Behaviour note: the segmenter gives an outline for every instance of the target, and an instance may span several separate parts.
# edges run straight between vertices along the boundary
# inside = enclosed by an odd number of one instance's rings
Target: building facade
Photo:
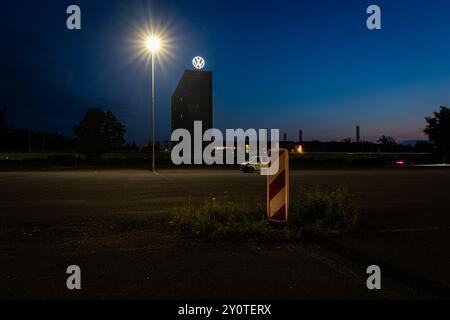
[[[188,130],[193,137],[194,131],[194,121],[202,121],[203,128],[203,132],[213,127],[212,91],[212,72],[206,71],[201,71],[185,70],[179,83],[175,91],[172,96],[172,131],[182,128]]]

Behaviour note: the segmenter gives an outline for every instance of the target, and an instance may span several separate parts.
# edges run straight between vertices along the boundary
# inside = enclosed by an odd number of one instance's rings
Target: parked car
[[[245,173],[252,173],[255,171],[260,171],[262,167],[263,168],[268,167],[268,163],[269,163],[268,157],[263,156],[261,157],[257,156],[252,158],[248,161],[241,164],[240,167],[241,171]]]

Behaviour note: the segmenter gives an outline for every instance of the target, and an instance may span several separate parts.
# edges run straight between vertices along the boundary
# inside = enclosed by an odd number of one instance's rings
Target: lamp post
[[[147,39],[146,44],[148,49],[151,53],[152,83],[152,172],[154,173],[156,172],[155,157],[155,53],[159,50],[160,46],[160,41],[156,36],[151,36]]]

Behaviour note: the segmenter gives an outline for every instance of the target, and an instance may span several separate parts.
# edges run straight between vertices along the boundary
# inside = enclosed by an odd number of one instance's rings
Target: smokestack
[[[288,134],[284,133],[284,142],[287,142],[287,135]]]
[[[356,126],[356,142],[359,143],[360,141],[360,126]]]
[[[303,141],[303,131],[301,130],[299,130],[299,143],[302,143]]]

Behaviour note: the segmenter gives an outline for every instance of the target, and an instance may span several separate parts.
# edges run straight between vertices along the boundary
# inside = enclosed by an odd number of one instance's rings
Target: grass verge
[[[190,202],[177,208],[171,223],[183,232],[187,232],[197,237],[219,240],[260,240],[293,241],[301,239],[307,234],[319,235],[340,234],[350,232],[357,226],[359,219],[359,213],[354,201],[352,194],[345,186],[334,190],[310,189],[302,189],[291,197],[288,223],[284,224],[273,224],[266,218],[265,204],[251,204],[237,200],[222,200],[209,199],[198,206]]]

